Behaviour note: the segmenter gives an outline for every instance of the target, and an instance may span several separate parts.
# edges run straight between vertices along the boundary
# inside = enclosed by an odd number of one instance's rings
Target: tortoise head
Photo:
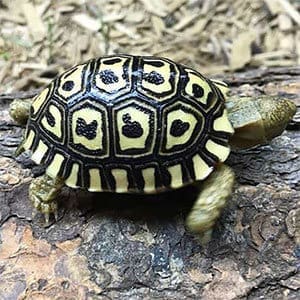
[[[226,101],[226,107],[228,111],[228,116],[231,123],[234,128],[235,132],[230,141],[231,145],[238,148],[248,148],[257,145],[267,143],[275,137],[280,135],[284,130],[293,117],[296,112],[296,106],[292,101],[273,96],[259,96],[255,98],[247,97],[230,97]]]

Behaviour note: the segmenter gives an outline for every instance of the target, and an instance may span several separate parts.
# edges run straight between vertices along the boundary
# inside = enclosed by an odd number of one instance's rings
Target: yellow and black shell
[[[194,70],[164,58],[120,55],[103,57],[75,66],[58,77],[36,97],[32,105],[23,148],[32,151],[32,160],[47,167],[45,172],[53,178],[57,176],[64,178],[66,185],[73,187],[84,187],[91,191],[140,192],[150,193],[179,187],[206,178],[212,171],[216,164],[225,160],[229,154],[228,140],[233,131],[224,106],[224,98],[218,86]]]

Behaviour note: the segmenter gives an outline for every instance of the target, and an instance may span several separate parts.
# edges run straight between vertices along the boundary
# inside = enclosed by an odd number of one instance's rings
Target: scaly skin
[[[244,148],[249,148],[261,144],[265,144],[272,140],[275,137],[280,135],[284,130],[296,112],[296,105],[291,101],[286,99],[282,99],[277,96],[263,95],[264,96],[250,97],[243,97],[233,96],[228,98],[225,103],[228,113],[228,117],[235,131],[233,136],[231,137],[230,142],[231,146],[239,149]]]
[[[47,224],[49,221],[49,216],[52,212],[56,217],[57,213],[57,202],[56,198],[64,184],[64,180],[58,177],[54,179],[45,174],[39,177],[33,179],[30,185],[29,190],[29,197],[34,207],[40,212],[44,214],[46,222]]]
[[[30,114],[30,108],[33,101],[34,100],[30,98],[28,99],[15,99],[10,105],[9,115],[19,124],[22,125],[26,125],[27,122]],[[23,148],[23,144],[25,140],[23,140],[18,147],[15,153],[16,156],[20,155],[24,150]]]
[[[202,244],[206,244],[211,239],[212,229],[222,210],[226,204],[227,199],[231,196],[234,182],[234,173],[231,168],[223,164],[214,169],[214,171],[203,183],[199,183],[199,195],[186,221],[188,228],[193,232],[199,234],[199,237]]]
[[[34,99],[15,99],[10,105],[10,110],[9,112],[11,117],[18,123],[22,125],[24,125],[26,124],[29,117],[31,104],[33,100]]]

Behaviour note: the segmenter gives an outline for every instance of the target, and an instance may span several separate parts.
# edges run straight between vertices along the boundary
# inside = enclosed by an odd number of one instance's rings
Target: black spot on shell
[[[165,80],[164,79],[162,75],[155,71],[151,71],[150,73],[145,73],[143,77],[144,80],[152,84],[159,85],[163,83],[164,83]]]
[[[63,84],[62,89],[65,91],[70,91],[72,90],[74,86],[74,82],[70,80],[67,81]]]
[[[97,134],[96,132],[98,124],[96,120],[93,120],[91,123],[87,124],[85,120],[82,118],[78,118],[76,124],[76,134],[79,136],[83,136],[90,140],[94,139],[95,138]]]
[[[141,125],[138,122],[134,121],[132,123],[131,118],[131,117],[128,113],[124,115],[123,116],[123,122],[127,124],[122,127],[122,134],[127,137],[130,138],[138,138],[142,136],[143,134],[143,129]]]
[[[56,123],[54,116],[48,111],[50,110],[48,110],[45,115],[46,118],[48,123],[51,127],[54,127]]]
[[[170,131],[170,134],[175,137],[179,137],[181,136],[189,129],[190,125],[188,122],[183,122],[182,120],[178,119],[177,119],[172,122],[172,123]]]
[[[104,70],[99,73],[99,75],[101,79],[104,84],[110,84],[117,83],[119,81],[118,76],[117,77],[113,71],[108,69],[109,70]]]
[[[204,89],[199,85],[194,83],[193,85],[192,83],[192,92],[194,97],[199,98],[203,97],[204,93]]]

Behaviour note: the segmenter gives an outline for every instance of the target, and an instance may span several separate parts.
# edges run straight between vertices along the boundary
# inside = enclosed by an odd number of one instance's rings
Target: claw
[[[197,237],[199,241],[203,246],[207,245],[210,241],[212,237],[212,233],[213,231],[214,230],[210,229],[204,232],[199,234]]]
[[[34,219],[36,217],[37,213],[38,212],[36,208],[33,208],[31,215],[31,218]]]
[[[59,178],[52,178],[47,175],[43,175],[34,179],[33,179],[30,185],[29,190],[29,197],[34,206],[38,212],[43,213],[45,221],[45,225],[48,226],[49,224],[50,214],[54,214],[56,222],[58,218],[56,197],[63,185],[63,180]]]
[[[47,211],[45,214],[44,212],[45,224],[47,227],[49,224],[49,219],[50,215]]]
[[[54,214],[55,222],[59,221],[58,220],[58,211],[56,211],[58,210],[54,211]]]

